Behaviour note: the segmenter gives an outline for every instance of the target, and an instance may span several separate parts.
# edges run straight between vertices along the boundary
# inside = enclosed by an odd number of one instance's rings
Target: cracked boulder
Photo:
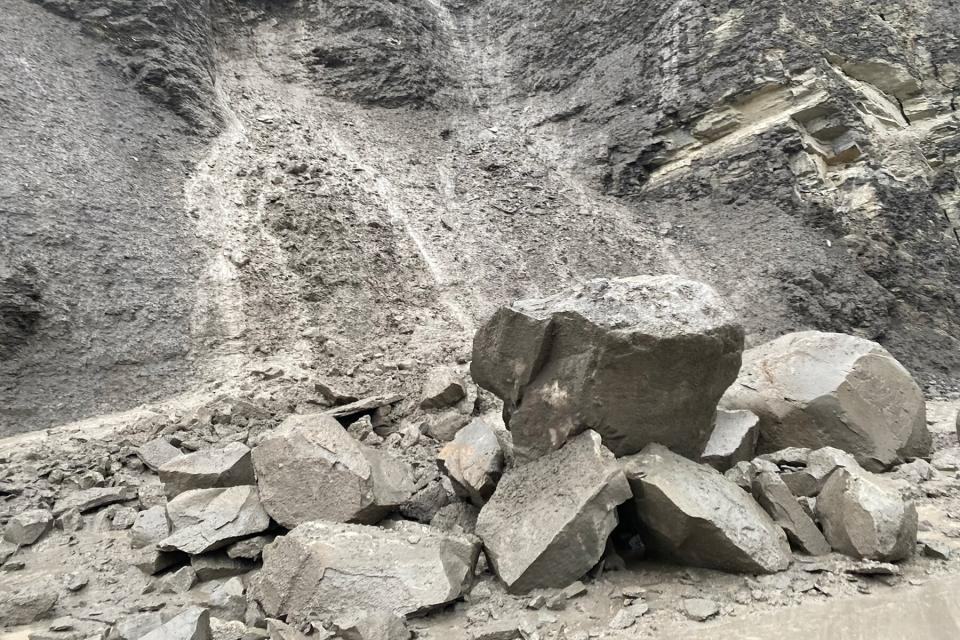
[[[160,551],[180,551],[193,555],[204,553],[226,546],[237,540],[255,535],[266,530],[270,524],[270,518],[262,506],[255,485],[224,488],[203,489],[183,492],[167,504],[167,513],[173,533],[159,542],[157,546]]]
[[[651,444],[640,453],[621,460],[634,495],[633,507],[652,544],[657,551],[684,564],[734,572],[757,573],[772,573],[786,569],[790,562],[790,550],[783,532],[751,496],[711,467],[695,463],[657,444]]]
[[[253,466],[251,462],[251,451],[245,444],[233,442],[221,449],[205,449],[186,455],[174,457],[159,467],[158,474],[168,497],[172,497],[188,490],[250,485],[256,482]]]
[[[790,542],[797,548],[810,555],[825,555],[831,551],[831,547],[813,520],[787,486],[776,473],[765,471],[758,474],[753,481],[753,493],[759,503],[770,516],[776,524],[783,528]]]
[[[312,520],[324,520],[342,522],[376,523],[398,506],[409,500],[415,490],[409,466],[385,453],[357,442],[333,417],[319,414],[290,416],[280,426],[265,436],[252,453],[263,506],[273,519],[288,529]]]
[[[600,560],[609,536],[618,523],[616,507],[630,498],[630,489],[623,473],[611,452],[602,445],[600,436],[592,431],[586,431],[573,439],[562,448],[528,464],[511,468],[502,477],[493,495],[480,512],[476,527],[494,570],[511,592],[521,593],[540,587],[563,588],[580,578]]]
[[[759,421],[756,415],[748,411],[729,411],[718,408],[711,435],[700,457],[700,461],[713,467],[720,471],[725,471],[740,462],[749,460],[753,458],[757,442]]]
[[[908,371],[887,351],[876,343],[850,335],[808,331],[789,334],[745,352],[743,366],[735,384],[727,391],[722,402],[723,408],[751,410],[760,417],[759,451],[766,452],[792,447],[819,448],[829,446],[851,453],[864,468],[874,471],[883,470],[906,458],[928,456],[931,448],[931,437],[926,425],[924,396]]]
[[[523,300],[498,310],[475,336],[471,372],[474,381],[504,401],[504,415],[520,459],[531,459],[561,447],[565,441],[588,428],[600,434],[606,447],[618,456],[635,453],[651,442],[659,442],[695,459],[709,439],[718,400],[737,376],[743,344],[743,330],[718,294],[705,284],[670,275],[593,280],[575,290],[542,299]]]
[[[252,594],[269,617],[292,616],[302,617],[352,614],[369,611],[389,611],[401,616],[426,611],[459,598],[470,585],[479,551],[479,542],[475,537],[442,532],[428,526],[410,522],[394,522],[389,528],[320,521],[303,523],[264,548],[262,569],[253,581]]]
[[[459,431],[451,442],[444,446],[438,454],[439,464],[451,480],[457,493],[468,498],[477,506],[482,506],[493,492],[502,473],[504,464],[504,456],[500,441],[492,428],[484,421],[478,418]]]
[[[916,544],[918,528],[918,515],[914,504],[902,498],[896,488],[880,477],[861,470],[839,467],[831,473],[816,499],[816,512],[827,540],[835,551],[857,558],[890,562],[902,560],[911,555]]]

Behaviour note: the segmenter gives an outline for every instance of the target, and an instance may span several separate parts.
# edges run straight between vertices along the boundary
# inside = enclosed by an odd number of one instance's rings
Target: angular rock
[[[443,442],[449,442],[453,440],[457,433],[471,421],[471,417],[460,413],[457,411],[451,410],[438,415],[430,416],[424,424],[422,429],[425,434],[438,441]]]
[[[447,408],[454,405],[461,400],[466,397],[466,388],[461,374],[451,367],[439,367],[430,372],[424,384],[420,407],[427,410]]]
[[[143,636],[141,640],[211,640],[210,616],[207,610],[196,607],[192,607],[179,614],[158,628]]]
[[[152,471],[157,472],[161,466],[183,454],[180,450],[172,445],[165,438],[156,438],[137,448],[136,453],[143,463]]]
[[[148,509],[157,506],[165,506],[167,502],[167,498],[165,494],[163,485],[159,483],[143,484],[137,490],[137,495],[141,508]]]
[[[297,629],[279,620],[271,619],[266,620],[266,627],[270,640],[309,640],[306,635],[301,632]]]
[[[479,543],[475,538],[441,532],[427,526],[409,522],[397,522],[388,529],[370,526],[317,521],[301,524],[285,536],[279,537],[263,550],[263,568],[252,581],[251,592],[269,617],[295,613],[300,616],[317,615],[340,615],[372,610],[387,611],[402,615],[425,611],[458,598],[470,584],[479,551]]]
[[[819,448],[829,446],[851,453],[863,467],[878,472],[905,458],[927,456],[931,447],[931,437],[926,425],[924,396],[907,370],[882,347],[876,343],[850,335],[809,331],[786,335],[744,353],[744,363],[736,382],[725,394],[721,404],[726,409],[749,409],[760,417],[760,450],[766,452],[792,447]]]
[[[897,490],[881,478],[867,473],[858,473],[845,468],[838,468],[830,474],[817,499],[816,512],[827,540],[834,550],[856,558],[892,562],[904,559],[912,554],[917,541],[918,517],[914,504],[903,499]]]
[[[699,621],[704,621],[719,614],[719,605],[713,600],[701,598],[689,598],[683,600],[683,611],[686,616],[692,620]]]
[[[147,612],[128,616],[116,623],[111,630],[108,640],[138,640],[163,624],[163,620],[160,612]]]
[[[770,453],[763,454],[757,457],[761,460],[768,461],[780,467],[805,467],[808,463],[809,457],[811,450],[807,448],[797,447],[791,447]]]
[[[133,487],[119,486],[111,487],[97,487],[73,492],[59,499],[55,504],[53,511],[53,516],[59,516],[74,508],[81,513],[106,505],[131,500],[137,497],[136,491]]]
[[[806,467],[800,470],[782,473],[781,478],[787,485],[795,496],[815,497],[819,493],[830,474],[837,468],[845,468],[855,473],[863,473],[863,470],[852,455],[832,447],[826,447],[810,452],[807,456]]]
[[[770,516],[776,524],[783,528],[790,542],[805,553],[816,556],[830,553],[831,547],[813,520],[804,510],[788,487],[777,474],[766,471],[758,474],[753,481],[753,493],[759,503]]]
[[[83,528],[84,522],[83,517],[77,509],[69,509],[55,519],[55,525],[57,528],[67,532],[74,532],[79,531]]]
[[[380,610],[357,613],[334,621],[333,628],[341,640],[408,640],[411,634],[407,627],[403,618],[389,611]]]
[[[234,576],[215,589],[206,600],[213,616],[225,620],[236,620],[243,621],[247,605],[244,585],[242,579]]]
[[[158,589],[160,593],[167,593],[182,594],[187,592],[196,584],[198,577],[195,570],[190,566],[185,566],[163,576],[160,581]]]
[[[401,401],[403,397],[396,394],[386,394],[377,396],[367,397],[351,403],[339,406],[327,410],[322,414],[337,418],[347,418],[358,414],[365,413],[395,404]]]
[[[261,557],[263,548],[276,537],[272,535],[262,535],[238,541],[230,545],[226,550],[228,557],[236,559],[242,559],[255,560]]]
[[[10,543],[21,546],[27,546],[33,544],[45,533],[53,527],[53,513],[45,509],[33,509],[18,514],[9,520],[4,531],[3,538]]]
[[[522,300],[497,311],[475,336],[471,372],[475,382],[504,400],[504,414],[520,459],[531,459],[560,447],[567,439],[589,428],[599,433],[605,444],[617,457],[637,452],[651,442],[659,442],[691,457],[699,457],[710,435],[718,400],[737,375],[743,344],[743,331],[717,293],[707,285],[675,276],[640,276],[627,278],[594,280],[567,293],[543,299]]]
[[[439,509],[430,521],[430,526],[446,531],[475,534],[476,524],[480,509],[471,504],[457,501],[446,505]]]
[[[155,575],[169,568],[187,561],[188,557],[184,554],[178,551],[167,552],[158,550],[155,546],[149,546],[130,551],[129,563],[141,571],[148,575]]]
[[[158,506],[139,512],[130,531],[130,545],[134,550],[155,544],[170,535],[170,526],[167,516],[165,507]]]
[[[0,586],[0,627],[23,625],[30,624],[37,620],[48,616],[58,600],[59,595],[56,589],[45,583],[38,583],[20,586]]]
[[[711,467],[695,463],[656,444],[651,444],[638,454],[621,460],[634,495],[633,506],[652,543],[657,550],[685,564],[736,572],[770,573],[786,569],[790,561],[790,551],[784,534],[750,495]]]
[[[226,546],[239,539],[251,536],[265,531],[270,526],[270,518],[261,505],[255,486],[237,486],[226,488],[203,489],[183,492],[167,504],[167,511],[173,533],[158,544],[160,551],[178,550],[193,555],[204,553]]]
[[[167,496],[172,497],[189,490],[229,487],[256,484],[256,479],[251,459],[251,451],[245,444],[234,442],[221,449],[207,449],[174,458],[160,467],[158,472]]]
[[[0,540],[0,566],[5,563],[19,550],[19,546],[11,543],[4,540]]]
[[[936,470],[953,472],[960,470],[960,448],[955,447],[940,450],[936,452],[931,459],[931,464]]]
[[[444,446],[438,454],[439,464],[451,480],[455,489],[459,495],[469,498],[476,505],[481,507],[493,492],[502,473],[504,465],[504,457],[500,442],[492,428],[478,417],[458,432],[453,441]]]
[[[710,437],[700,457],[700,461],[713,467],[722,472],[742,461],[747,461],[753,458],[757,442],[759,419],[750,411],[729,411],[718,408]]]
[[[599,434],[588,430],[575,437],[562,448],[526,465],[511,468],[504,474],[493,495],[481,511],[477,523],[477,535],[481,538],[494,570],[511,592],[520,593],[539,587],[565,587],[582,576],[600,560],[610,534],[618,523],[616,507],[630,498],[630,490],[623,473],[613,456],[602,444]]]
[[[191,557],[191,565],[195,572],[198,580],[202,582],[217,579],[228,578],[245,574],[253,568],[253,562],[230,558],[226,553],[210,553]]]
[[[278,427],[267,435],[254,450],[253,458],[264,508],[283,527],[292,528],[304,522],[315,520],[374,523],[411,497],[414,489],[409,467],[389,455],[356,442],[334,418],[320,414],[290,416]]]

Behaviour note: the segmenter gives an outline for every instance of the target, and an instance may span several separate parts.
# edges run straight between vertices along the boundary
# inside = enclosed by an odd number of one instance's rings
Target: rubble
[[[410,498],[414,490],[409,468],[405,463],[354,440],[336,420],[323,414],[291,415],[262,440],[252,452],[263,506],[272,518],[285,527],[292,528],[302,523],[314,520],[346,522],[375,523]]]
[[[142,548],[133,550],[129,558],[129,563],[147,575],[155,575],[174,566],[180,565],[187,560],[187,556],[181,552],[175,551],[168,552],[157,549],[156,546],[147,546]]]
[[[53,509],[53,516],[60,516],[73,509],[83,513],[99,507],[115,503],[128,501],[137,498],[136,490],[130,487],[122,486],[113,486],[109,487],[97,487],[73,492],[57,500]]]
[[[930,455],[931,437],[926,425],[924,396],[910,373],[879,344],[850,335],[807,331],[786,335],[745,352],[739,376],[724,396],[720,405],[726,409],[750,409],[760,417],[760,449],[765,452],[791,447],[819,448],[829,446],[851,453],[864,468],[875,471],[886,469],[903,459]]]
[[[427,410],[441,409],[453,406],[466,397],[466,387],[461,374],[451,367],[438,367],[429,373],[424,384],[420,407]]]
[[[598,433],[587,430],[571,440],[562,448],[528,464],[511,468],[504,474],[491,498],[481,510],[476,529],[495,572],[511,592],[522,593],[538,587],[565,587],[582,576],[600,560],[610,534],[618,522],[616,507],[630,498],[630,491],[623,473],[611,453],[602,444]]]
[[[784,534],[749,494],[715,470],[682,457],[657,444],[651,444],[640,453],[620,460],[632,488],[636,513],[657,550],[685,564],[736,572],[770,573],[785,570],[790,562],[789,548]]]
[[[189,490],[228,487],[254,484],[256,480],[252,463],[250,449],[244,444],[234,442],[221,449],[206,449],[171,459],[160,467],[158,471],[168,499]]]
[[[45,533],[50,530],[53,524],[53,515],[47,509],[32,509],[16,515],[8,521],[3,533],[3,539],[15,545],[24,546],[33,544]]]
[[[281,616],[343,615],[374,610],[389,611],[401,615],[423,612],[456,599],[470,586],[480,546],[476,538],[439,531],[431,527],[409,522],[397,522],[389,528],[319,521],[303,523],[264,548],[262,569],[253,580],[251,592],[269,617]]]
[[[740,462],[749,460],[753,458],[759,433],[759,420],[756,415],[748,411],[729,411],[722,409],[718,409],[710,437],[700,457],[700,461],[713,467],[719,471],[723,472]]]
[[[260,502],[255,486],[234,486],[236,487],[191,490],[182,493],[168,503],[167,510],[173,533],[158,543],[159,551],[172,551],[177,550],[193,555],[204,553],[226,546],[239,539],[261,533],[269,527],[270,519]]]
[[[753,481],[753,493],[759,503],[770,516],[776,524],[783,528],[790,542],[805,553],[816,556],[830,553],[831,547],[813,520],[804,510],[788,487],[778,475],[769,471],[765,471],[758,474]]]
[[[174,617],[164,624],[143,636],[141,640],[211,640],[210,616],[207,610],[195,607],[191,607]]]
[[[479,417],[458,432],[453,440],[442,448],[438,455],[440,466],[452,481],[454,487],[460,495],[469,498],[476,506],[482,506],[493,492],[502,473],[504,464],[504,456],[498,436],[489,425]]]
[[[691,457],[699,456],[709,437],[719,398],[736,377],[743,345],[743,331],[716,292],[706,285],[676,276],[639,276],[629,278],[592,280],[570,292],[543,299],[524,300],[500,309],[476,334],[471,365],[472,379],[504,401],[504,418],[513,436],[518,458],[531,459],[560,447],[566,440],[589,427],[599,433],[608,448],[618,456],[635,453],[651,442],[659,442]]]

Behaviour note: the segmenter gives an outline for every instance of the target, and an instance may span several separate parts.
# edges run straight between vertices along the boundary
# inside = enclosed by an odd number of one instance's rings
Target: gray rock
[[[156,506],[139,512],[133,525],[130,530],[130,548],[138,549],[150,545],[154,545],[170,535],[170,525],[167,517],[166,508],[162,506]]]
[[[267,619],[266,624],[267,631],[269,635],[270,640],[310,640],[307,636],[295,628],[279,620],[271,619]]]
[[[599,434],[588,430],[575,437],[562,448],[526,465],[511,468],[504,474],[493,495],[481,511],[477,523],[477,530],[494,570],[511,592],[522,593],[538,587],[565,587],[582,576],[600,560],[610,534],[618,523],[616,507],[630,498],[630,491],[623,473],[613,456],[602,444]]]
[[[924,556],[941,560],[949,560],[951,553],[951,549],[948,542],[942,538],[926,536],[917,540],[920,545]]]
[[[691,457],[698,457],[709,439],[718,400],[736,376],[743,346],[743,331],[717,293],[707,285],[675,276],[639,276],[628,278],[594,280],[570,292],[543,299],[522,300],[499,310],[475,335],[471,372],[474,380],[504,401],[504,418],[512,433],[518,458],[531,459],[562,446],[565,441],[588,428],[598,432],[609,449],[618,456],[635,453],[651,442],[659,442]]]
[[[0,566],[5,563],[19,550],[19,546],[11,543],[4,540],[0,540]]]
[[[855,336],[807,331],[783,336],[746,352],[743,365],[736,383],[725,394],[721,404],[726,409],[749,409],[760,417],[760,451],[773,451],[790,447],[819,448],[829,446],[851,453],[864,468],[882,470],[905,458],[929,455],[932,439],[926,425],[924,396],[910,373],[880,345]]]
[[[760,455],[758,459],[770,462],[780,467],[786,466],[791,467],[802,467],[807,465],[811,449],[800,447],[789,447],[777,451]]]
[[[158,628],[143,636],[141,640],[211,640],[210,616],[207,610],[196,607],[192,607],[179,614]]]
[[[323,412],[322,414],[337,418],[345,418],[391,406],[401,401],[403,397],[396,394],[387,394],[364,398],[351,403],[334,407]]]
[[[279,537],[263,550],[263,567],[252,581],[251,592],[269,617],[295,613],[299,616],[342,615],[371,610],[388,611],[401,615],[425,611],[456,599],[470,586],[480,545],[476,538],[442,532],[425,525],[408,522],[393,523],[390,528],[317,521],[301,524],[285,536]]]
[[[179,564],[181,564],[187,560],[187,555],[177,551],[169,552],[161,551],[154,546],[147,546],[139,549],[131,550],[129,560],[130,564],[148,575],[154,575]]]
[[[109,528],[112,530],[123,530],[131,528],[136,521],[139,512],[135,508],[123,506],[115,509],[110,516]]]
[[[880,477],[865,473],[857,473],[845,468],[838,468],[830,475],[817,499],[816,512],[827,540],[835,551],[857,558],[890,562],[901,560],[912,554],[917,541],[918,517],[914,504],[903,499],[897,490]]]
[[[276,537],[272,535],[260,535],[233,543],[225,550],[229,558],[240,559],[256,560],[260,558],[263,548]]]
[[[198,581],[206,581],[243,575],[253,568],[252,562],[231,558],[225,553],[214,553],[192,556],[190,565],[195,570]]]
[[[683,600],[683,612],[689,619],[697,621],[704,621],[715,616],[719,613],[719,605],[713,600],[701,598],[688,598]]]
[[[621,460],[634,495],[633,505],[653,544],[657,550],[685,564],[736,572],[769,573],[786,569],[790,561],[789,547],[783,533],[751,496],[711,467],[695,463],[653,443],[640,453]]]
[[[256,480],[252,463],[250,449],[242,443],[234,442],[221,449],[206,449],[171,459],[160,467],[158,472],[167,496],[172,497],[189,490],[228,487],[254,484]]]
[[[333,628],[339,638],[343,640],[408,640],[411,634],[407,627],[403,618],[389,611],[380,610],[353,614],[334,621]]]
[[[111,630],[109,635],[108,640],[138,640],[152,631],[163,625],[163,620],[160,612],[147,612],[128,616],[117,622]]]
[[[776,524],[783,528],[790,542],[802,551],[810,555],[824,555],[830,553],[831,547],[810,516],[806,513],[788,487],[777,474],[766,471],[757,475],[753,482],[753,493],[759,503],[770,516]]]
[[[931,459],[931,464],[936,470],[952,472],[960,470],[960,448],[954,447],[941,450],[936,452]]]
[[[198,577],[195,570],[190,566],[185,566],[163,576],[160,581],[158,588],[159,593],[165,593],[182,594],[187,592],[196,584]]]
[[[136,491],[133,487],[121,486],[97,487],[73,492],[57,500],[53,509],[53,515],[59,516],[75,508],[78,512],[83,513],[99,507],[115,503],[131,500],[137,497]]]
[[[137,490],[137,495],[141,508],[148,509],[157,506],[165,506],[167,502],[167,498],[165,494],[163,485],[159,483],[152,483],[139,486]]]
[[[471,417],[454,410],[450,410],[435,416],[431,416],[427,419],[422,428],[423,432],[432,438],[441,442],[447,442],[452,441],[457,433],[468,424],[471,422]]]
[[[234,620],[243,621],[247,605],[244,583],[240,577],[232,577],[212,591],[206,600],[206,604],[210,607],[211,614],[215,617],[224,620]]]
[[[366,446],[353,439],[335,419],[321,414],[289,416],[278,428],[266,435],[252,453],[263,505],[272,518],[288,529],[311,520],[375,523],[412,496],[414,488],[409,467],[387,454]]]
[[[84,522],[83,517],[78,509],[69,509],[55,519],[55,526],[60,529],[66,532],[74,532],[79,531],[83,528]]]
[[[818,495],[830,474],[837,468],[845,468],[855,473],[862,473],[863,470],[851,454],[832,447],[826,447],[810,452],[807,456],[806,468],[800,470],[782,473],[781,478],[787,485],[795,496],[813,497]]]
[[[429,373],[424,384],[420,407],[429,410],[446,408],[454,405],[466,397],[466,387],[461,374],[451,367],[437,367]]]
[[[3,539],[15,545],[26,546],[33,544],[45,533],[52,528],[54,518],[52,513],[45,509],[33,509],[17,514],[9,520],[4,531]]]
[[[237,540],[263,532],[269,527],[270,519],[260,502],[255,486],[238,486],[226,488],[203,489],[183,492],[167,504],[167,511],[173,533],[158,544],[160,551],[178,550],[193,555],[204,553],[226,546]]]
[[[0,627],[9,627],[30,624],[47,616],[52,611],[58,600],[59,596],[57,589],[43,581],[34,582],[29,584],[17,585],[0,585]]]
[[[137,448],[136,453],[143,463],[152,471],[157,472],[161,466],[182,454],[180,450],[172,445],[165,438],[156,438]]]
[[[446,531],[471,534],[475,533],[479,509],[475,506],[469,503],[456,501],[446,505],[439,509],[430,521],[430,526]]]
[[[492,428],[483,419],[477,418],[458,432],[453,441],[444,446],[438,454],[439,465],[451,480],[458,494],[469,499],[477,506],[483,505],[493,492],[502,473],[504,464],[504,457],[500,442]]]
[[[749,460],[754,457],[758,434],[759,419],[750,411],[730,411],[718,409],[710,437],[700,457],[700,461],[713,467],[722,472],[727,470],[739,462]]]
[[[902,478],[913,485],[918,485],[923,482],[930,480],[933,476],[935,472],[934,467],[929,463],[921,458],[908,463],[902,464],[896,468],[895,472],[896,476]]]

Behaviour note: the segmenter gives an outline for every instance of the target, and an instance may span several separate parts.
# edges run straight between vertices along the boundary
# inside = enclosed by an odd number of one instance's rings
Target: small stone
[[[253,567],[252,562],[231,558],[225,553],[214,553],[193,556],[190,561],[199,581],[207,581],[215,579],[226,578],[242,575],[250,571]]]
[[[619,630],[628,628],[634,625],[636,621],[636,617],[626,608],[621,608],[614,616],[608,625],[610,629]]]
[[[468,498],[477,506],[482,506],[493,492],[502,473],[504,465],[504,457],[500,442],[492,428],[483,419],[477,418],[457,433],[453,440],[442,448],[438,455],[441,469],[449,476],[457,493]]]
[[[35,509],[22,512],[9,520],[4,531],[4,539],[14,545],[25,546],[33,544],[45,533],[52,528],[53,520],[53,514],[44,509]]]
[[[156,506],[164,507],[168,501],[162,484],[155,483],[141,485],[137,491],[137,496],[142,509],[149,509]]]
[[[561,592],[566,599],[571,599],[587,593],[587,589],[582,581],[577,580],[566,587]]]
[[[271,542],[276,537],[272,535],[262,535],[235,542],[228,547],[226,551],[229,558],[239,559],[256,560],[260,558],[264,547]]]
[[[130,531],[130,548],[138,549],[155,544],[170,535],[170,527],[166,512],[166,508],[162,506],[155,506],[138,513]]]
[[[702,622],[707,620],[719,614],[719,606],[715,601],[708,599],[698,598],[683,599],[683,612],[689,619]]]
[[[173,533],[158,543],[158,548],[162,551],[178,550],[193,555],[204,553],[229,545],[237,540],[261,533],[270,526],[270,518],[261,505],[256,486],[234,486],[236,487],[192,490],[180,494],[168,504],[167,511]]]
[[[151,470],[155,472],[166,463],[175,458],[182,455],[181,451],[172,445],[165,438],[156,438],[137,448],[136,453],[142,462]]]
[[[76,592],[81,590],[88,584],[89,580],[87,576],[77,572],[75,572],[68,575],[65,585],[66,589],[71,592]]]
[[[163,620],[159,612],[146,612],[127,616],[116,623],[111,630],[109,640],[137,640],[163,625]]]
[[[185,593],[191,589],[197,582],[197,575],[195,570],[190,566],[186,566],[164,576],[161,580],[159,587],[159,592],[180,594]]]
[[[69,533],[79,531],[83,528],[84,522],[83,517],[78,509],[70,509],[58,517],[56,519],[55,523],[57,528]]]
[[[421,428],[426,435],[440,442],[451,442],[459,431],[471,422],[471,417],[460,413],[454,410],[450,410],[434,416],[430,416]]]
[[[138,516],[138,511],[131,507],[120,507],[114,511],[110,519],[110,529],[115,530],[123,530],[131,528]]]
[[[516,621],[501,620],[484,624],[481,628],[471,631],[469,637],[472,640],[517,640],[523,637],[520,628]]]
[[[338,637],[344,640],[407,640],[410,636],[410,632],[406,626],[404,618],[385,610],[372,610],[352,614],[334,621],[333,627]]]
[[[923,538],[918,541],[921,544],[922,552],[924,556],[940,560],[949,560],[951,553],[951,547],[943,540],[932,538]]]
[[[427,410],[440,409],[452,406],[466,397],[466,387],[461,374],[451,367],[439,367],[429,373],[424,385],[420,407]]]

